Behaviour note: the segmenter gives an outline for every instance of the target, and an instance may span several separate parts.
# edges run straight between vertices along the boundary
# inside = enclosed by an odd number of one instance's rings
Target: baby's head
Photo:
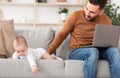
[[[13,44],[13,46],[15,50],[16,52],[17,50],[18,55],[21,56],[26,56],[28,48],[28,46],[27,42],[23,36],[18,36],[14,39]]]

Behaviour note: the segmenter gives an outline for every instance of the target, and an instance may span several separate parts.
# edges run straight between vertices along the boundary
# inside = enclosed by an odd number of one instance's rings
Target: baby
[[[51,55],[42,48],[33,49],[28,46],[27,42],[23,36],[19,36],[15,38],[13,42],[13,46],[15,50],[15,51],[12,57],[14,59],[27,59],[30,65],[32,72],[33,73],[34,73],[38,72],[39,68],[37,67],[36,60],[41,59],[39,58],[44,59],[58,59],[63,60],[61,58],[54,56],[56,55]]]

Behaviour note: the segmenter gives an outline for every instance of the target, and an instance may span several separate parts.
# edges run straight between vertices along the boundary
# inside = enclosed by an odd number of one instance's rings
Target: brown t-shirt
[[[95,25],[98,24],[111,24],[111,19],[110,21],[109,17],[104,14],[103,14],[99,16],[95,19],[90,21],[86,20],[85,15],[85,14],[84,10],[81,10],[77,11],[73,13],[69,16],[64,24],[63,28],[61,30],[56,36],[52,43],[51,44],[48,49],[48,51],[50,54],[54,52],[55,52],[56,49],[60,46],[63,41],[67,36],[70,32],[71,37],[70,38],[70,49],[72,50],[79,47],[87,46],[92,45],[92,42],[94,33]]]

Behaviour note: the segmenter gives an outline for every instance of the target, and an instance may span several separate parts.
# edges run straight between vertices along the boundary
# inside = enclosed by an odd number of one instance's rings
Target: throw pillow
[[[58,56],[64,59],[65,60],[67,60],[69,57],[69,53],[71,52],[69,48],[70,39],[70,35],[67,36],[67,37],[63,42],[57,49],[56,52],[56,56]]]
[[[7,57],[11,57],[14,51],[12,44],[13,46],[13,40],[15,36],[14,29],[14,25],[13,20],[0,20],[0,37],[1,35],[0,40],[0,55],[3,55]]]
[[[68,35],[61,45],[56,49],[56,56],[60,57],[65,60],[67,60],[69,57],[69,53],[71,52],[69,48],[70,39],[70,35]],[[57,36],[57,34],[61,29],[63,27],[58,27],[53,30],[57,31],[55,33]]]
[[[55,36],[55,31],[51,28],[50,27],[48,31],[46,31],[46,33],[45,38],[42,44],[43,44],[43,48],[47,50],[49,46],[53,40]]]

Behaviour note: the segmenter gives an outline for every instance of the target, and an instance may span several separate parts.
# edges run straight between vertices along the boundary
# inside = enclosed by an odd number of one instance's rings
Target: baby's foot
[[[51,55],[53,56],[58,60],[63,60],[63,59],[53,54]]]

